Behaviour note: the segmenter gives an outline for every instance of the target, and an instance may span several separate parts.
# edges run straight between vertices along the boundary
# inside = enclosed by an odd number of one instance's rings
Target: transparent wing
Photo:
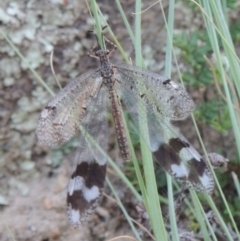
[[[194,109],[194,103],[184,88],[179,85],[171,80],[167,78],[157,74],[141,68],[134,66],[124,64],[120,64],[122,65],[115,66],[116,70],[115,76],[120,82],[123,80],[124,84],[129,85],[131,88],[132,92],[138,95],[157,111],[169,118],[173,120],[178,120],[186,118]]]
[[[137,131],[141,135],[152,152],[157,163],[159,163],[168,173],[188,186],[194,188],[195,190],[204,192],[211,193],[214,185],[212,175],[208,167],[197,151],[189,143],[179,131],[178,129],[171,124],[170,119],[165,116],[154,107],[152,103],[150,103],[137,92],[133,86],[136,83],[128,84],[130,79],[123,79],[123,75],[118,75],[118,73],[115,75],[122,78],[117,80],[115,84],[119,95],[125,109],[131,116],[136,126]],[[145,118],[145,129],[139,129],[139,121],[143,122]]]
[[[98,91],[102,83],[102,78],[100,74],[100,70],[98,70],[93,72],[84,74],[73,80],[54,97],[42,111],[38,123],[36,133],[40,144],[49,146],[54,147],[63,144],[73,137],[78,129],[78,126],[81,122],[85,114],[92,99]]]
[[[88,108],[86,115],[82,120],[81,135],[79,146],[76,154],[74,170],[72,174],[69,182],[67,199],[68,213],[69,218],[72,225],[77,226],[82,223],[84,223],[95,209],[96,208],[103,189],[106,172],[106,165],[107,159],[106,155],[108,144],[108,134],[107,129],[108,124],[107,119],[107,111],[108,91],[104,85],[103,85],[99,91],[97,96],[92,100],[91,104]]]

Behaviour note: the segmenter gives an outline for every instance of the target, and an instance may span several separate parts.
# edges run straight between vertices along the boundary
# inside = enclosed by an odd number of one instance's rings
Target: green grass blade
[[[240,149],[240,130],[238,118],[234,109],[231,97],[230,90],[228,86],[228,81],[227,83],[225,72],[222,61],[221,55],[220,48],[217,37],[217,32],[212,20],[214,18],[216,18],[217,26],[219,28],[218,32],[219,32],[225,46],[225,54],[228,50],[228,57],[237,62],[238,62],[232,50],[233,46],[231,38],[228,31],[226,21],[223,14],[221,14],[221,19],[218,12],[222,12],[220,4],[216,10],[216,5],[211,1],[206,1],[202,0],[201,2],[204,10],[204,19],[206,23],[208,33],[214,53],[215,53],[217,61],[217,65],[220,76],[222,79],[223,84],[227,101],[228,108],[233,126],[233,128],[237,144],[238,152]],[[239,231],[238,230],[230,209],[228,205],[225,197],[218,182],[214,173],[213,173],[215,181],[225,206],[234,229],[240,239]],[[233,76],[235,81],[235,67],[237,63],[236,62],[230,72],[231,76]],[[225,223],[220,220],[222,227],[226,232],[227,228]],[[214,203],[211,204],[214,206]],[[213,208],[216,210],[216,207]],[[221,22],[218,21],[221,20]]]
[[[116,192],[115,193],[115,189],[107,177],[106,179],[107,183],[115,197],[116,201],[117,199],[118,204],[127,220],[134,234],[137,239],[137,240],[142,241],[142,240],[139,235],[139,234],[134,225],[132,221],[130,216],[129,216],[127,211],[123,205]]]
[[[135,40],[134,35],[131,29],[130,25],[124,12],[122,8],[121,4],[119,0],[115,0],[116,3],[119,11],[120,13],[126,28],[133,43],[134,43]]]
[[[191,190],[190,192],[192,200],[193,200],[194,207],[194,211],[196,219],[197,219],[199,224],[200,224],[201,230],[204,240],[204,241],[208,241],[212,240],[217,241],[217,239],[215,235],[214,231],[211,226],[202,206],[195,191]],[[211,237],[209,234],[208,230],[209,230],[211,234]],[[205,196],[207,196],[206,194]],[[208,226],[208,229],[207,228]]]
[[[226,19],[225,21],[224,15],[218,12],[222,12],[221,4],[215,5],[214,1],[206,1],[203,0],[201,1],[203,8],[205,11],[203,15],[206,23],[208,33],[214,53],[216,57],[217,62],[216,63],[223,85],[227,101],[228,108],[231,120],[233,126],[234,134],[236,140],[239,157],[240,157],[240,130],[239,119],[238,114],[234,108],[234,104],[231,97],[231,91],[229,88],[228,83],[226,79],[226,76],[222,61],[221,52],[217,37],[217,32],[212,20],[214,16],[216,19],[218,32],[221,38],[222,38],[222,42],[224,47],[225,53],[230,64],[230,68],[229,72],[233,79],[235,85],[238,91],[238,96],[240,96],[240,83],[239,78],[240,74],[239,61],[236,56],[230,34],[227,28]]]
[[[232,172],[232,175],[235,187],[238,194],[239,200],[240,198],[240,183],[237,175],[235,174],[237,173]]]
[[[161,241],[167,240],[167,235],[165,229],[164,223],[159,203],[159,201],[153,164],[152,155],[145,141],[140,137],[140,143],[143,162],[143,166],[146,186],[148,198],[145,202],[146,208],[148,211],[150,221],[156,240]],[[135,19],[135,57],[137,66],[143,66],[142,58],[141,45],[141,14],[136,14]],[[146,124],[146,111],[144,114],[142,110],[138,110],[142,113],[138,116],[141,116],[141,120],[139,120],[139,128],[142,135],[148,140],[148,133]],[[135,2],[135,13],[141,12],[141,0]]]
[[[101,48],[101,49],[105,49],[104,40],[103,42],[102,33],[102,29],[103,25],[102,27],[99,20],[98,9],[98,7],[95,0],[91,0],[90,3],[91,1],[91,7],[93,14],[93,16],[95,21],[96,35],[97,33],[98,42]]]
[[[170,0],[169,3],[168,18],[168,22],[166,19],[162,4],[162,2],[160,2],[160,6],[162,11],[162,14],[164,19],[167,32],[167,44],[166,48],[165,65],[165,71],[164,75],[167,77],[171,78],[171,74],[172,56],[172,43],[174,24],[174,6],[175,2],[174,0]],[[169,215],[171,227],[172,240],[175,241],[179,241],[179,237],[177,225],[176,218],[174,203],[174,199],[172,185],[172,179],[171,177],[168,173],[167,176],[168,195],[169,209]]]
[[[218,221],[218,222],[223,230],[224,230],[226,236],[228,241],[234,241],[234,240],[227,226],[218,210],[213,200],[211,199],[213,198],[207,197],[208,202],[210,206],[214,213],[214,215]]]

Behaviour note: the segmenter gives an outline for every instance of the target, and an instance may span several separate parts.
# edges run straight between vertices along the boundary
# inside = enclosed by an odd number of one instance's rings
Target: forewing
[[[116,76],[120,81],[123,80],[127,85],[132,86],[132,92],[138,95],[148,103],[151,107],[156,109],[160,113],[173,120],[178,120],[186,118],[194,109],[194,103],[184,88],[179,85],[171,80],[167,78],[147,70],[134,66],[123,64],[116,66]]]
[[[64,144],[66,142],[75,135],[76,131],[78,130],[78,126],[81,122],[90,103],[92,99],[97,93],[102,83],[102,78],[99,70],[93,72],[84,74],[73,80],[54,97],[42,111],[38,123],[36,133],[38,138],[39,144],[48,146],[52,147]]]
[[[82,122],[80,143],[76,154],[74,170],[72,174],[69,182],[67,198],[68,214],[71,224],[76,227],[80,224],[84,223],[96,208],[103,189],[106,172],[106,163],[107,159],[106,154],[108,144],[107,131],[107,101],[108,95],[106,87],[103,84],[98,94],[93,100],[87,111],[86,115]],[[95,143],[92,142],[93,139]]]
[[[158,111],[135,91],[133,85],[122,84],[126,81],[129,81],[122,78],[116,81],[116,87],[124,107],[131,116],[135,124],[137,131],[141,135],[152,152],[157,163],[158,163],[173,177],[198,191],[211,193],[214,185],[212,175],[208,167],[205,162],[198,153],[182,135],[177,128],[172,125],[169,118],[166,117]],[[145,129],[139,127],[139,122],[145,120]]]

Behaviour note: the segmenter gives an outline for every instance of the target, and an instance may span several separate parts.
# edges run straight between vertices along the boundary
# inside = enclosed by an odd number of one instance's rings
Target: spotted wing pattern
[[[102,83],[102,78],[98,70],[97,71],[89,73],[84,74],[72,81],[55,96],[42,111],[38,123],[36,132],[38,139],[39,144],[48,146],[53,147],[58,146],[63,144],[73,137],[76,133],[78,129],[79,124],[85,115],[87,108],[93,97],[98,91]]]
[[[182,182],[198,191],[210,193],[213,191],[214,181],[210,170],[204,159],[200,155],[178,130],[178,129],[171,124],[171,120],[175,120],[185,118],[193,109],[194,105],[186,91],[177,84],[172,81],[153,73],[139,69],[116,67],[115,75],[116,79],[116,88],[120,94],[123,105],[126,110],[131,116],[138,130],[139,121],[145,118],[147,123],[147,130],[148,134],[142,132],[142,128],[140,135],[149,137],[144,139],[152,152],[156,161],[172,176]]]
[[[175,127],[171,124],[171,120],[180,120],[186,118],[194,108],[194,103],[183,88],[169,79],[137,67],[124,64],[117,66],[111,64],[108,59],[108,54],[112,51],[100,50],[95,53],[95,57],[100,59],[101,67],[95,71],[80,76],[68,84],[43,110],[40,116],[36,132],[40,144],[51,146],[61,145],[75,135],[76,131],[80,128],[81,132],[81,137],[76,157],[75,166],[68,187],[67,203],[70,222],[75,226],[84,223],[97,206],[102,190],[106,173],[106,159],[105,153],[107,149],[107,99],[110,98],[112,107],[117,137],[122,156],[126,160],[130,159],[128,146],[119,105],[121,101],[126,110],[131,116],[137,128],[140,120],[146,120],[147,133],[140,133],[153,153],[157,162],[161,164],[171,175],[197,190],[210,192],[213,188],[213,181],[206,163]]]
[[[85,222],[95,209],[97,206],[103,189],[106,172],[106,164],[107,158],[105,154],[107,150],[108,141],[107,134],[107,103],[108,93],[106,88],[104,85],[93,99],[86,112],[86,116],[82,119],[81,136],[78,150],[76,151],[75,163],[68,187],[67,202],[68,214],[71,224],[76,227]]]
[[[129,91],[136,96],[138,96],[157,113],[159,113],[167,117],[172,120],[180,120],[185,118],[193,111],[195,106],[194,103],[184,88],[168,78],[162,76],[147,70],[134,66],[123,64],[116,67],[115,77],[119,80],[119,83],[123,84],[127,90],[131,90]]]

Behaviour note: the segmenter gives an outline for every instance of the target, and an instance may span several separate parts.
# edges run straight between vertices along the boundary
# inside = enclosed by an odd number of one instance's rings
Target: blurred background
[[[98,61],[86,55],[97,41],[86,31],[94,29],[94,21],[89,13],[86,1],[75,0],[20,0],[16,1],[2,0],[0,4],[0,166],[0,241],[15,240],[21,241],[34,240],[44,241],[59,240],[107,240],[120,235],[133,235],[131,230],[116,202],[104,196],[100,202],[100,206],[87,224],[76,231],[69,224],[66,213],[66,189],[71,170],[78,141],[77,137],[61,147],[53,149],[37,145],[35,131],[40,112],[52,97],[50,93],[38,78],[42,78],[47,86],[56,94],[60,89],[53,75],[50,65],[50,55],[54,49],[53,64],[57,78],[63,87],[77,76],[98,67]],[[173,42],[180,69],[186,88],[196,104],[195,116],[204,143],[208,152],[217,152],[231,160],[227,170],[218,170],[217,175],[222,188],[230,203],[233,213],[239,222],[239,202],[232,180],[231,172],[239,173],[237,152],[227,105],[217,87],[223,85],[214,73],[204,57],[205,56],[215,64],[216,58],[213,53],[200,10],[196,5],[189,1],[180,0],[175,2],[174,29]],[[167,34],[161,10],[158,3],[142,13],[142,53],[147,68],[159,74],[164,72],[166,38]],[[96,1],[105,18],[124,50],[134,63],[134,48],[115,1],[109,0]],[[236,53],[239,57],[240,8],[238,0],[227,1],[226,11],[230,32],[236,49]],[[136,208],[137,201],[109,167],[108,174],[131,217],[138,219]],[[134,184],[135,178],[132,165],[123,163],[117,147],[112,120],[110,117],[109,154]],[[202,155],[201,147],[191,120],[185,120],[184,125],[180,123],[181,131]],[[121,5],[134,32],[135,0],[121,0]],[[112,63],[121,63],[125,61],[117,49],[111,57]],[[172,62],[172,79],[179,81],[176,63]],[[143,10],[149,7],[155,1],[145,1],[141,4]],[[168,13],[168,0],[162,0],[164,13]],[[164,189],[166,182],[159,176],[159,189]],[[223,53],[222,57],[227,71],[229,63]],[[222,204],[216,193],[215,199],[220,208]],[[112,195],[107,186],[103,192]],[[107,30],[105,36],[109,38]]]

